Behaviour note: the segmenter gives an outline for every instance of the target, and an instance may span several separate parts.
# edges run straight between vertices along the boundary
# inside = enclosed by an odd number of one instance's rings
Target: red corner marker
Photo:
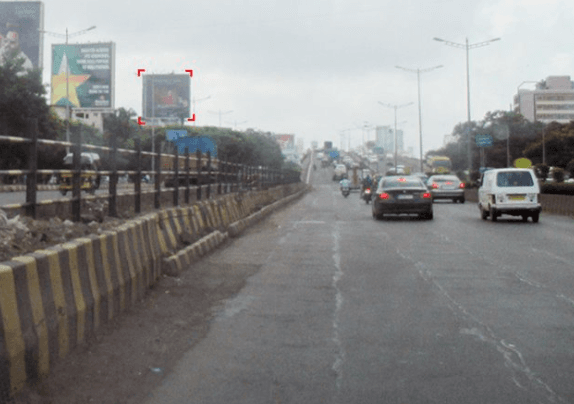
[[[185,72],[188,72],[190,75],[191,78],[193,75],[193,70],[189,69],[186,69]]]
[[[143,126],[143,125],[147,124],[145,122],[141,120],[141,117],[138,117],[138,124]]]
[[[142,72],[145,72],[145,69],[137,69],[137,76],[140,77]]]
[[[194,115],[193,113],[192,118],[188,118],[187,121],[191,122],[195,121],[196,117],[195,119],[195,113]]]

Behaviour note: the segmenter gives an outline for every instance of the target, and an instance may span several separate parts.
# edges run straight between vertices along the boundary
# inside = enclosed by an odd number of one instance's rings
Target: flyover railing
[[[0,205],[0,208],[24,208],[25,214],[35,219],[40,205],[60,202],[60,200],[38,201],[39,179],[48,176],[57,179],[54,190],[61,190],[63,195],[70,189],[72,220],[81,221],[82,201],[104,200],[108,202],[108,216],[118,217],[118,185],[120,178],[124,181],[129,178],[133,184],[133,191],[123,192],[133,196],[133,210],[138,215],[142,210],[142,196],[153,195],[153,209],[160,209],[165,198],[161,196],[166,193],[172,193],[172,206],[178,206],[181,202],[188,204],[193,200],[209,199],[213,196],[242,190],[261,189],[279,185],[300,182],[300,172],[288,169],[276,169],[260,166],[251,166],[215,158],[208,153],[202,154],[199,150],[190,155],[187,147],[183,155],[179,155],[176,147],[173,154],[161,153],[163,140],[156,138],[155,153],[143,151],[139,139],[136,139],[134,150],[117,148],[116,143],[116,135],[112,134],[109,146],[100,146],[83,143],[81,133],[76,135],[73,142],[38,139],[37,121],[31,118],[24,137],[0,136],[0,147],[4,144],[19,144],[26,145],[27,153],[27,169],[9,170],[0,170],[0,178],[7,176],[22,180],[25,184],[25,201],[17,204]],[[71,168],[65,169],[38,169],[38,156],[40,147],[49,147],[61,149],[69,148],[73,156]],[[104,170],[82,169],[81,156],[82,152],[100,152],[105,154],[108,167]],[[118,160],[128,155],[132,170],[118,170]],[[107,177],[108,193],[96,195],[95,190],[99,188]],[[68,186],[64,186],[63,178],[70,180]],[[82,195],[82,188],[89,195]],[[91,185],[86,188],[86,180]]]

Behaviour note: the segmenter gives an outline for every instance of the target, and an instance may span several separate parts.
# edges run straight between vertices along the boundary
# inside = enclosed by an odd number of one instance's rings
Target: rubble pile
[[[6,213],[0,209],[0,262],[9,261],[12,257],[19,256],[52,246],[92,234],[99,234],[105,231],[112,230],[125,222],[125,219],[106,217],[104,204],[95,202],[85,210],[81,222],[73,222],[69,220],[62,220],[56,217],[48,220],[36,220],[19,215],[8,219]]]

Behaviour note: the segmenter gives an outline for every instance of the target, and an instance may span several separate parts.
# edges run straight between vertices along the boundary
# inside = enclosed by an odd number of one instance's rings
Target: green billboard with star
[[[59,106],[69,106],[73,108],[114,109],[115,43],[68,44],[52,45],[51,105]]]

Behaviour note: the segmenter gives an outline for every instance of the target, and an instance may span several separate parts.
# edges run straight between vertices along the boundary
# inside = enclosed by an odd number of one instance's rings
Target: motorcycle
[[[343,186],[345,187],[341,187],[341,191],[343,196],[346,198],[349,196],[350,192],[350,188],[347,186]]]
[[[362,192],[361,195],[361,199],[365,200],[365,203],[368,204],[371,200],[371,189],[370,187],[366,187]]]

